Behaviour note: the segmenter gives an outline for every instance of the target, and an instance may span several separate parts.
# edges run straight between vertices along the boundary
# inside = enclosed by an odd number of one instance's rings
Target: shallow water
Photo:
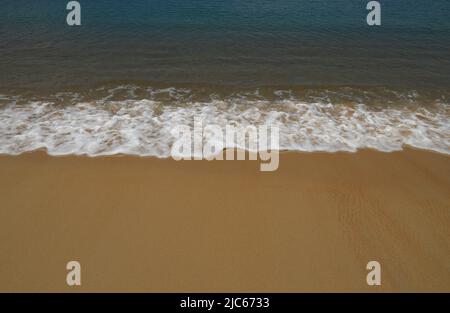
[[[362,148],[373,148],[384,151],[399,150],[405,145],[446,153],[450,151],[449,95],[450,74],[450,1],[382,1],[382,27],[369,27],[366,23],[366,1],[268,0],[226,1],[212,0],[82,1],[82,27],[70,27],[65,24],[67,0],[20,1],[3,0],[0,13],[0,153],[15,154],[44,147],[52,154],[87,154],[91,155],[123,153],[166,157],[173,139],[169,131],[179,123],[192,125],[194,116],[219,125],[231,124],[240,126],[270,124],[280,127],[280,149],[311,151],[355,151]]]

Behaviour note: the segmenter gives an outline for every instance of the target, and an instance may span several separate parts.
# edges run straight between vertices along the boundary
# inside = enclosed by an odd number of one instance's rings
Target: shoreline
[[[450,159],[448,155],[416,149],[406,148],[398,152],[379,152],[366,149],[355,152],[280,152],[280,168],[274,172],[259,172],[259,161],[239,161],[231,162],[201,161],[193,162],[123,155],[93,157],[75,156],[49,156],[42,150],[14,156],[0,155],[0,192],[2,204],[0,211],[0,291],[50,291],[63,292],[80,291],[227,292],[376,291],[411,292],[450,291],[449,261],[450,257]],[[79,260],[82,270],[82,287],[70,288],[65,283],[65,264],[71,260]],[[366,285],[366,263],[372,260],[380,261],[382,269],[382,286],[372,287]]]
[[[435,150],[429,149],[425,149],[407,145],[404,145],[401,150],[383,151],[373,148],[359,148],[355,151],[348,151],[344,150],[334,151],[317,150],[313,151],[289,150],[288,149],[276,150],[263,150],[255,152],[252,152],[248,150],[244,150],[246,157],[249,153],[258,154],[261,152],[278,151],[280,155],[285,154],[297,154],[301,155],[306,154],[355,154],[363,152],[392,154],[390,153],[399,153],[413,151],[429,153],[450,157],[450,154]],[[78,154],[50,154],[46,148],[39,148],[37,149],[23,152],[19,154],[14,154],[0,153],[0,158],[9,157],[20,157],[35,154],[44,154],[49,157],[54,158],[89,158],[96,159],[121,157],[163,160],[174,160],[171,156],[141,155],[136,154],[120,153],[100,155]],[[228,150],[242,151],[242,149],[230,148],[225,148],[222,150],[222,154]],[[197,160],[192,157],[192,159],[187,161],[209,161],[205,159]],[[225,160],[209,160],[212,161],[228,161],[224,159]],[[183,162],[187,160],[179,160]]]

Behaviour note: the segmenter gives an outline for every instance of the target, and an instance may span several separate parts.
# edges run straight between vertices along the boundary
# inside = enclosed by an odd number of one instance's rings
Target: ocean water
[[[356,151],[365,147],[389,152],[408,146],[450,154],[450,0],[402,0],[382,1],[382,27],[369,27],[366,23],[366,0],[139,0],[131,1],[109,0],[82,0],[82,27],[68,27],[66,23],[66,0],[2,0],[0,7],[0,153],[17,154],[42,148],[55,155],[70,154],[106,155],[119,153],[168,157],[174,139],[170,131],[178,124],[192,125],[194,116],[218,125],[277,125],[280,130],[280,149],[300,151]]]

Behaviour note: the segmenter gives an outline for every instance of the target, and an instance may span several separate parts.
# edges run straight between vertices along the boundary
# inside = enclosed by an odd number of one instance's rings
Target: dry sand
[[[40,152],[17,156],[0,156],[0,291],[213,291],[235,292],[250,291],[450,291],[450,157],[423,151],[408,150],[396,153],[365,151],[354,153],[282,153],[278,172],[259,173],[259,161],[177,161],[130,157],[89,158],[85,157],[50,157]],[[82,287],[66,287],[66,262],[78,259],[82,268]],[[366,283],[366,263],[371,260],[380,261],[382,268],[382,287],[369,287]]]

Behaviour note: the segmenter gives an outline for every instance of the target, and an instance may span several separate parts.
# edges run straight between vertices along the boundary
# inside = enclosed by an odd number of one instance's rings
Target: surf
[[[233,92],[228,96],[212,91],[207,95],[187,88],[142,88],[135,86],[106,88],[97,94],[87,96],[82,93],[59,93],[50,96],[34,97],[3,95],[0,99],[0,153],[15,155],[42,148],[52,155],[81,155],[96,156],[122,154],[166,158],[171,156],[171,148],[177,139],[172,132],[176,124],[192,127],[195,118],[205,124],[212,124],[225,128],[227,124],[238,128],[271,126],[279,128],[279,150],[311,152],[319,151],[332,152],[344,151],[355,152],[360,149],[373,149],[386,152],[402,150],[404,146],[450,154],[450,110],[446,97],[431,96],[429,101],[418,92],[373,92],[350,89],[330,92],[302,91],[303,96],[291,90],[282,90],[243,92]],[[236,139],[224,144],[223,149],[242,148]]]

